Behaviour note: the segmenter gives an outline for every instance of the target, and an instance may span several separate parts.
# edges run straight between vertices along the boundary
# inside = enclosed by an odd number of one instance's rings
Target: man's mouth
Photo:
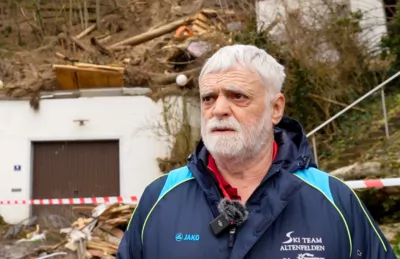
[[[230,133],[235,132],[235,130],[230,128],[215,128],[210,131],[213,133]]]

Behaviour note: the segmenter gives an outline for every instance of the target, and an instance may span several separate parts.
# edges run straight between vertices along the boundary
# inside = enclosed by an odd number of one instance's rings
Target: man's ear
[[[285,104],[285,98],[283,94],[282,93],[278,93],[275,97],[271,104],[271,118],[273,125],[277,125],[281,120],[283,116],[284,112]]]

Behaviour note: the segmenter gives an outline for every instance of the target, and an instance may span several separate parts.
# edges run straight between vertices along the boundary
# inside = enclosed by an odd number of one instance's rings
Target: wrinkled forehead
[[[229,90],[242,90],[252,92],[258,92],[264,90],[261,78],[257,73],[250,70],[241,68],[240,67],[236,67],[225,71],[221,71],[209,73],[204,75],[200,78],[199,84],[200,92],[208,91]]]

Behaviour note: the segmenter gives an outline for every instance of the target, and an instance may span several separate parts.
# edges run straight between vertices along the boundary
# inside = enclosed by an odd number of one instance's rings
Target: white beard
[[[215,117],[208,121],[206,123],[202,117],[201,122],[201,133],[204,144],[209,152],[214,156],[219,156],[229,158],[243,158],[258,153],[267,142],[271,136],[273,129],[272,123],[267,113],[260,122],[254,122],[254,126],[244,127],[232,116],[226,119],[220,120]],[[212,129],[221,128],[233,130],[236,132],[228,133],[225,135],[212,133]]]

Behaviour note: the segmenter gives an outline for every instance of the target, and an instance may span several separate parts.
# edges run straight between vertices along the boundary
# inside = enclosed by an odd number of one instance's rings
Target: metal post
[[[386,137],[389,138],[389,131],[388,120],[386,106],[385,95],[384,91],[384,87],[382,87],[381,90],[382,105],[382,109],[384,118],[385,128]]]
[[[314,160],[317,166],[318,166],[318,158],[317,149],[315,135],[312,135],[312,140],[313,150],[314,156]]]

